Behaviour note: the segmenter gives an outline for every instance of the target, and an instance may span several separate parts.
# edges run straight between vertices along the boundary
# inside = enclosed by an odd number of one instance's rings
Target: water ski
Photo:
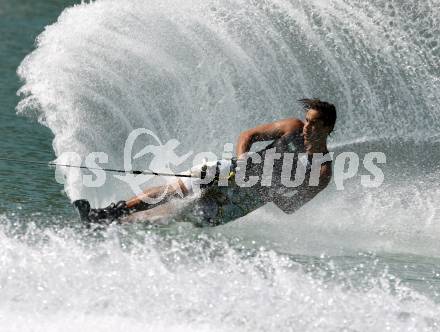
[[[126,201],[121,201],[117,203],[113,203],[105,208],[92,209],[89,202],[84,199],[73,201],[73,205],[79,213],[80,220],[86,223],[109,224],[119,219],[128,215],[133,212],[126,205]]]
[[[87,200],[83,199],[81,199],[73,202],[73,206],[75,207],[79,214],[80,220],[84,222],[89,222],[89,215],[91,208],[90,204]]]

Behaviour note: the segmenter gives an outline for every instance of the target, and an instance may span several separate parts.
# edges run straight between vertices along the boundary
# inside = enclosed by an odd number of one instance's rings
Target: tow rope
[[[93,170],[101,170],[109,172],[128,173],[138,175],[142,174],[147,175],[163,176],[180,177],[192,178],[193,176],[189,174],[177,174],[157,172],[151,171],[129,170],[112,169],[106,168],[97,168],[84,166],[74,165],[60,164],[49,162],[49,163],[36,161],[5,158],[0,157],[0,160],[5,161],[20,163],[27,164],[35,164],[52,166],[56,166],[72,168],[86,169]]]

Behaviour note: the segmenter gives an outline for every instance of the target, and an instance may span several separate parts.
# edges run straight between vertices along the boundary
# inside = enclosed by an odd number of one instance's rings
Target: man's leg
[[[161,225],[167,224],[170,217],[177,213],[181,205],[180,205],[174,201],[169,201],[147,210],[143,211],[136,212],[130,215],[124,217],[120,219],[120,223],[148,222],[152,224]]]
[[[164,186],[159,186],[148,189],[141,194],[132,198],[128,201],[119,201],[117,204],[113,203],[104,208],[90,209],[90,204],[84,200],[75,201],[73,204],[79,211],[81,220],[94,223],[107,224],[136,212],[151,209],[161,204],[166,203],[169,199],[177,196],[177,193],[183,193],[186,197],[188,190],[180,179],[174,183]],[[156,199],[161,199],[155,203],[154,203]],[[87,203],[88,208],[84,207]],[[153,202],[149,201],[150,198]]]
[[[175,183],[168,185],[149,188],[143,192],[143,193],[128,200],[126,203],[127,208],[131,209],[140,210],[145,210],[141,208],[146,204],[141,204],[146,202],[148,206],[149,199],[154,200],[159,198],[163,195],[162,200],[168,201],[167,200],[172,197],[175,197],[177,193],[182,192],[185,197],[189,192],[188,188],[185,185],[179,178]],[[150,204],[152,205],[156,205],[161,203],[157,201],[157,204]]]
[[[127,201],[119,201],[117,204],[113,203],[105,208],[95,209],[90,209],[90,204],[84,200],[78,200],[73,203],[80,213],[81,220],[89,222],[103,223],[107,224],[127,216],[133,213],[154,208],[167,202],[171,198],[176,197],[178,193],[181,199],[193,191],[193,185],[198,182],[193,180],[195,178],[186,177],[180,178],[172,184],[150,188],[146,190],[141,194],[132,198]],[[148,199],[155,200],[160,198],[161,199],[157,203],[149,204]],[[192,170],[182,174],[192,174]],[[86,209],[83,203],[87,204],[88,208]],[[201,165],[199,171],[200,171],[203,165]]]

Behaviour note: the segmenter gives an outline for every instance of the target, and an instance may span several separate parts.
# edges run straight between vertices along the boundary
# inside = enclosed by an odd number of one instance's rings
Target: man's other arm
[[[302,185],[303,186],[298,187],[298,193],[292,197],[287,197],[282,195],[278,196],[274,202],[282,211],[288,214],[291,214],[297,210],[316,196],[320,192],[327,187],[330,182],[332,173],[331,166],[329,163],[324,163],[321,167],[320,177],[318,186],[311,186],[307,183]]]

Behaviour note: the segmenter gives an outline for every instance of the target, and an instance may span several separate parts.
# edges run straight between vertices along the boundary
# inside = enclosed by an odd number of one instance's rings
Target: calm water
[[[226,226],[200,230],[188,225],[173,225],[155,230],[143,225],[113,227],[103,232],[90,232],[81,228],[69,201],[87,197],[95,206],[131,196],[130,189],[110,174],[104,186],[92,190],[81,187],[77,173],[66,173],[66,185],[56,183],[53,168],[0,161],[0,331],[158,331],[280,331],[440,331],[440,216],[438,204],[440,198],[439,101],[439,7],[436,1],[409,2],[379,1],[269,1],[263,2],[210,0],[98,1],[69,8],[75,1],[4,1],[0,5],[0,107],[1,157],[50,162],[66,152],[76,152],[82,157],[95,150],[109,154],[109,167],[123,167],[123,143],[133,128],[143,127],[154,131],[163,142],[176,137],[181,143],[178,152],[211,150],[220,155],[224,142],[232,142],[241,130],[282,117],[303,115],[293,101],[307,95],[334,101],[339,109],[337,127],[330,144],[335,153],[381,151],[386,154],[385,181],[379,188],[362,188],[359,175],[346,182],[345,190],[339,191],[334,185],[290,217],[269,206]],[[133,166],[144,167],[146,159]]]
[[[51,1],[35,3],[31,1],[3,1],[0,7],[1,20],[0,24],[1,34],[1,44],[0,49],[2,74],[0,80],[1,87],[0,92],[1,119],[0,123],[2,136],[1,145],[2,157],[21,159],[28,159],[48,162],[55,158],[52,146],[53,135],[50,130],[36,123],[35,119],[17,116],[15,108],[19,100],[16,93],[21,85],[16,73],[17,68],[25,56],[33,49],[37,35],[42,32],[45,26],[55,21],[62,10],[67,6],[74,5],[74,1]],[[67,212],[71,209],[66,208],[67,199],[60,193],[63,188],[53,180],[53,171],[46,167],[32,167],[22,164],[0,162],[1,192],[0,208],[2,213],[16,213],[23,209],[27,213],[37,212],[44,213],[49,209],[53,209],[58,214]]]

